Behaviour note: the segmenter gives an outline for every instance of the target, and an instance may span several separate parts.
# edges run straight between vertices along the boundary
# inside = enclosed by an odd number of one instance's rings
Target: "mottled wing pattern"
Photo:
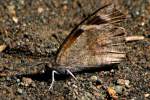
[[[88,20],[85,24],[86,25],[82,25],[75,31],[74,36],[76,38],[66,38],[69,39],[65,41],[71,41],[70,45],[66,45],[62,46],[60,52],[59,50],[57,58],[56,60],[58,64],[63,65],[76,66],[80,65],[91,66],[95,67],[93,66],[97,65],[118,63],[125,58],[125,38],[126,34],[125,29],[121,27],[115,26],[115,24],[121,21],[126,17],[118,11],[114,10],[115,11],[110,11],[107,9],[109,12],[109,14],[106,14],[105,10],[101,10],[103,11],[96,13],[98,14],[94,16]]]

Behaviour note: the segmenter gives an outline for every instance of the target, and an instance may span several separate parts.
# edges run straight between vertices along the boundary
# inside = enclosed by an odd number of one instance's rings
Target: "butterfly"
[[[129,42],[139,40],[143,40],[145,36],[128,36],[127,32],[126,32],[125,28],[119,26],[120,22],[124,21],[126,19],[126,15],[115,9],[113,9],[113,5],[111,4],[107,4],[98,9],[78,24],[70,33],[63,42],[59,48],[56,55],[55,62],[52,66],[48,67],[48,73],[51,69],[52,73],[52,82],[49,89],[51,89],[53,86],[55,80],[54,76],[55,74],[60,75],[71,75],[75,80],[76,78],[74,74],[82,72],[87,72],[93,70],[93,71],[97,71],[101,69],[102,68],[112,67],[117,64],[118,64],[126,58],[126,42]]]
[[[74,78],[77,79],[74,75],[74,73],[91,70],[97,70],[103,67],[105,67],[104,68],[108,66],[110,67],[121,62],[121,61],[125,59],[126,55],[125,49],[126,35],[126,31],[123,27],[119,27],[117,24],[121,22],[126,19],[126,16],[119,11],[118,10],[114,10],[110,4],[109,4],[100,8],[94,12],[78,24],[70,33],[63,42],[59,48],[55,59],[55,64],[49,67],[48,71],[52,69],[52,81],[51,85],[49,89],[51,89],[53,85],[55,80],[54,77],[55,74],[62,75],[70,75]]]
[[[113,68],[114,65],[118,64],[126,58],[126,42],[131,41],[137,40],[141,40],[145,37],[141,36],[142,37],[131,36],[127,36],[127,32],[126,32],[125,28],[119,26],[120,22],[124,21],[126,19],[126,15],[117,10],[113,8],[113,5],[109,4],[108,4],[101,7],[87,17],[83,20],[73,29],[60,46],[56,54],[55,60],[53,64],[52,65],[48,65],[48,63],[45,67],[45,71],[41,72],[43,73],[47,73],[44,75],[49,75],[50,72],[52,75],[52,82],[49,88],[50,89],[52,88],[55,81],[55,75],[70,75],[75,79],[76,79],[75,74],[83,72],[94,71],[98,71],[101,69],[109,68]]]

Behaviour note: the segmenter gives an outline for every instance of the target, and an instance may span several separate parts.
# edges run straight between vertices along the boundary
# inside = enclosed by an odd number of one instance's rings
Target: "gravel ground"
[[[34,78],[22,77],[24,78],[11,77],[11,75],[18,74],[22,74],[35,73],[39,71],[43,68],[43,65],[37,66],[32,65],[42,62],[52,62],[58,48],[64,39],[75,25],[76,25],[89,14],[97,9],[101,6],[111,1],[99,0],[42,0],[0,0],[0,49],[5,47],[5,45],[7,46],[4,51],[0,53],[0,94],[1,100],[9,100],[13,99],[18,100],[24,99],[26,100],[30,100],[34,99],[39,100],[43,99],[45,100],[49,99],[60,100],[101,100],[105,99],[142,100],[150,99],[150,39],[146,39],[143,41],[138,41],[130,43],[127,43],[127,59],[119,64],[117,69],[112,69],[109,71],[105,71],[90,73],[85,73],[77,75],[76,77],[78,81],[71,78],[63,79],[57,81],[54,85],[53,90],[49,91],[48,90],[51,80],[51,76],[49,80],[48,80],[39,76],[39,78]],[[128,13],[128,20],[121,24],[126,28],[129,35],[144,35],[149,38],[150,34],[150,0],[113,0],[113,4],[115,4],[117,9],[118,9],[124,13]]]

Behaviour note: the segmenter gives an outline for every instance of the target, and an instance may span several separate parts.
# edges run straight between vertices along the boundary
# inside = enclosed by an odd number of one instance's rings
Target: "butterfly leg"
[[[66,71],[76,80],[77,80],[77,79],[70,70],[67,69]]]
[[[49,88],[49,90],[52,88],[55,81],[54,73],[55,75],[55,73],[58,74],[58,72],[54,70],[52,72],[52,80],[51,84]]]

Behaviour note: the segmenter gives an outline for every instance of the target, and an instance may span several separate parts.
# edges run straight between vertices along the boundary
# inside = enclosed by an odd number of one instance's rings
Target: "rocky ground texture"
[[[92,73],[85,73],[76,76],[78,82],[71,78],[66,79],[57,81],[54,85],[53,90],[49,91],[48,90],[51,80],[40,80],[24,77],[23,78],[9,77],[15,73],[33,73],[39,71],[42,65],[38,66],[32,66],[35,64],[42,62],[51,62],[56,53],[58,48],[64,39],[68,34],[81,20],[104,4],[111,2],[111,0],[92,0],[26,0],[0,0],[0,67],[0,94],[1,100],[12,99],[19,100],[23,99],[28,100],[52,99],[57,100],[100,100],[106,99],[143,100],[150,99],[150,39],[145,40],[131,43],[127,43],[128,48],[127,59],[119,64],[117,69],[113,69],[109,71],[104,71]],[[130,35],[143,35],[150,38],[150,0],[113,0],[113,4],[122,12],[128,14],[128,19],[123,24],[127,31]]]

